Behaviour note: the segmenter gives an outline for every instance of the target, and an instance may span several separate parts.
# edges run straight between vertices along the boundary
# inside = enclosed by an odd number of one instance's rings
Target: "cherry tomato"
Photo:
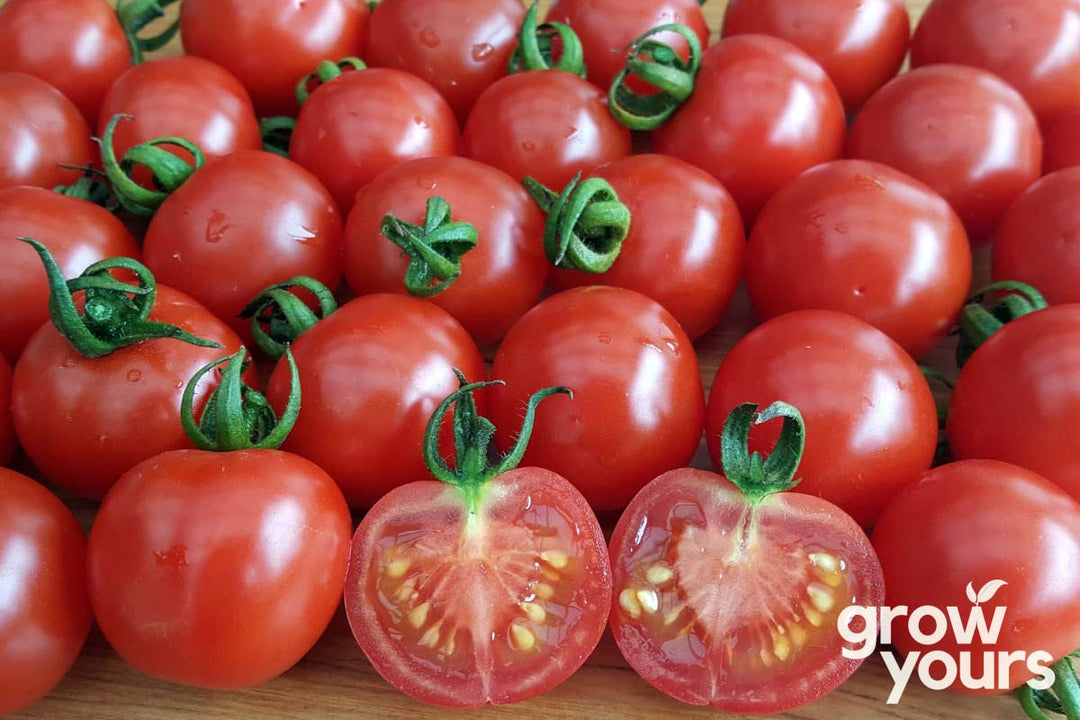
[[[938,425],[935,403],[928,385],[913,359],[883,333],[859,319],[831,311],[804,310],[780,316],[757,327],[735,345],[719,367],[709,397],[706,437],[714,464],[721,467],[720,429],[732,409],[743,402],[769,403],[780,400],[799,408],[806,423],[806,450],[797,474],[803,479],[794,491],[819,496],[839,506],[865,528],[872,525],[889,500],[931,466],[937,445]],[[776,440],[776,429],[766,425],[751,433],[751,450],[768,450]]]
[[[180,15],[183,44],[187,53],[215,62],[236,76],[250,94],[256,110],[261,116],[294,115],[298,112],[295,86],[323,60],[337,61],[346,57],[364,55],[369,16],[367,3],[350,0],[275,0],[253,3],[243,0],[192,0],[182,4]]]
[[[398,70],[377,68],[345,73],[316,89],[301,109],[290,147],[290,157],[318,177],[334,197],[340,210],[346,215],[351,208],[357,191],[385,170],[405,161],[419,157],[456,155],[459,148],[460,132],[451,108],[435,89],[419,78]]]
[[[768,35],[784,39],[802,49],[823,67],[835,85],[848,111],[856,110],[877,90],[897,74],[907,54],[910,36],[910,19],[903,0],[875,0],[853,3],[848,0],[828,0],[810,5],[794,0],[734,0],[728,5],[723,26],[723,37],[752,33]]]
[[[59,91],[33,76],[15,72],[0,72],[0,145],[5,149],[0,158],[0,188],[24,185],[52,188],[62,184],[70,184],[79,178],[82,171],[60,166],[88,166],[96,151],[93,147],[90,128],[78,109]]]
[[[274,450],[244,450],[224,453],[178,449],[147,459],[123,475],[106,497],[96,517],[89,543],[89,590],[95,615],[108,641],[124,659],[143,672],[177,682],[209,688],[240,688],[258,685],[280,675],[306,654],[322,634],[340,603],[351,525],[347,506],[331,478],[315,464],[296,456]]]
[[[504,450],[512,444],[514,426],[528,397],[541,388],[557,385],[572,388],[575,398],[557,397],[545,401],[523,463],[555,471],[572,482],[597,510],[620,510],[651,479],[664,471],[686,465],[699,445],[704,421],[704,393],[692,343],[673,316],[656,302],[628,289],[591,286],[565,291],[545,300],[518,321],[505,338],[494,360],[493,376],[505,380],[507,385],[492,388],[492,418],[499,429],[496,440]]]
[[[13,713],[41,699],[65,676],[79,654],[93,622],[86,586],[86,537],[70,511],[49,491],[29,478],[13,471],[0,468],[0,557],[4,560],[0,574],[0,595],[5,601],[0,618],[0,663],[5,668],[0,677],[0,714]]]
[[[1080,107],[1059,116],[1048,128],[1044,128],[1044,150],[1043,171],[1047,173],[1066,168],[1080,165]]]
[[[751,235],[747,256],[747,288],[756,314],[765,320],[798,309],[814,308],[841,311],[859,318],[882,330],[917,359],[934,347],[953,326],[971,290],[972,257],[963,225],[946,201],[925,185],[887,166],[859,160],[840,160],[813,168],[776,194],[761,213]]]
[[[1080,576],[1075,571],[1075,551],[1080,545],[1080,506],[1040,476],[1017,466],[991,460],[969,460],[935,468],[898,497],[883,514],[872,537],[884,569],[888,606],[958,608],[965,620],[973,602],[970,596],[997,579],[1006,582],[990,600],[981,601],[987,620],[995,614],[995,606],[1007,608],[999,641],[985,644],[977,632],[971,644],[960,645],[951,631],[939,642],[927,645],[914,643],[905,618],[892,623],[892,637],[900,652],[943,652],[958,660],[961,653],[970,658],[971,678],[984,678],[993,674],[996,685],[998,669],[984,668],[984,651],[995,658],[1004,653],[1047,651],[1057,660],[1080,647],[1080,628],[1075,621],[1080,611]],[[1024,662],[1011,665],[1007,684],[1014,689],[1032,677]],[[976,692],[956,684],[952,689],[967,693]]]
[[[237,316],[258,293],[270,285],[301,275],[313,277],[333,289],[339,285],[342,277],[341,244],[343,221],[331,197],[314,176],[288,159],[260,151],[242,151],[211,162],[197,171],[162,204],[148,228],[144,245],[144,260],[159,281],[186,292],[247,338],[251,320],[242,320]]]
[[[488,88],[477,101],[465,127],[464,155],[501,169],[518,180],[529,176],[559,193],[578,172],[588,171],[601,164],[625,157],[631,153],[630,131],[611,116],[606,104],[606,94],[578,77],[560,70],[542,70],[519,73],[502,79]]]
[[[976,350],[961,372],[952,396],[948,416],[948,440],[953,453],[958,459],[988,458],[1013,463],[1039,473],[1074,497],[1080,500],[1080,447],[1073,441],[1080,429],[1080,388],[1075,380],[1080,369],[1080,305],[1066,304],[1038,311],[1014,320],[995,333]]]
[[[11,415],[11,392],[12,370],[6,359],[0,354],[0,466],[7,465],[13,459],[17,446],[17,442]]]
[[[696,339],[718,323],[728,308],[741,275],[745,235],[738,208],[725,188],[707,173],[677,159],[660,155],[638,155],[604,165],[589,174],[609,182],[631,213],[630,231],[612,268],[600,275],[574,270],[556,269],[551,282],[557,290],[596,284],[605,284],[635,290],[657,301],[673,314],[691,339]]]
[[[372,17],[367,58],[373,66],[395,68],[416,75],[431,84],[450,104],[460,122],[464,123],[478,97],[488,86],[506,75],[508,62],[526,11],[519,0],[459,0],[451,4],[440,0],[383,0]]]
[[[388,214],[408,223],[424,225],[427,199],[438,196],[449,202],[453,220],[471,223],[477,229],[478,245],[463,256],[461,275],[445,290],[430,299],[455,317],[482,347],[500,340],[517,318],[535,305],[543,290],[549,267],[541,240],[544,230],[543,215],[521,185],[499,170],[461,157],[413,159],[387,171],[359,192],[346,228],[345,255],[350,287],[359,294],[389,292],[406,293],[405,276],[410,259],[380,231],[383,218]]]
[[[699,37],[703,47],[708,45],[709,29],[699,3],[695,0],[555,0],[547,15],[547,21],[557,21],[570,25],[582,42],[589,80],[606,94],[615,77],[626,64],[628,47],[632,41],[657,26],[675,23],[685,25]],[[689,50],[685,40],[675,33],[662,33],[652,37],[670,46],[686,60]]]
[[[757,34],[727,38],[705,52],[693,96],[666,125],[653,132],[653,147],[657,152],[678,157],[711,173],[732,193],[748,225],[772,194],[812,166],[841,156],[845,127],[844,108],[836,89],[822,68],[798,48],[781,40]]]
[[[981,68],[997,75],[1021,92],[1043,125],[1048,125],[1057,115],[1080,105],[1080,0],[1041,0],[1037,3],[1019,5],[1009,0],[934,0],[923,15],[912,41],[912,67],[944,63],[953,63]]]
[[[0,264],[0,304],[10,308],[19,307],[18,312],[8,312],[0,316],[0,352],[14,364],[33,333],[49,319],[48,308],[49,288],[41,261],[32,248],[16,241],[16,237],[32,237],[49,248],[66,277],[76,277],[90,264],[109,257],[139,257],[139,248],[125,226],[110,213],[97,205],[40,188],[21,187],[0,190],[0,226],[5,234],[0,240],[4,262]]]
[[[914,70],[892,81],[870,99],[856,118],[848,139],[848,155],[884,163],[921,180],[948,200],[963,221],[972,242],[988,241],[1008,204],[1041,174],[1042,144],[1038,123],[1020,95],[995,76],[977,69],[952,65],[942,65]]]

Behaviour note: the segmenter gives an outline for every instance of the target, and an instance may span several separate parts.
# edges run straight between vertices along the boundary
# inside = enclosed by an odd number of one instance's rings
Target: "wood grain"
[[[12,716],[24,720],[238,720],[256,717],[266,720],[304,719],[339,720],[362,718],[408,719],[477,717],[477,713],[458,713],[425,706],[398,693],[377,675],[353,640],[343,614],[339,613],[319,643],[305,659],[282,677],[262,687],[242,692],[199,691],[155,680],[130,669],[111,649],[96,629],[71,673],[50,696],[23,713]],[[683,705],[652,689],[626,665],[608,633],[586,665],[564,685],[533,701],[484,711],[484,717],[508,720],[583,718],[636,720],[663,716],[671,720],[698,718],[721,720],[735,716]],[[910,686],[899,707],[884,704],[892,684],[883,663],[876,658],[868,662],[846,685],[826,698],[782,717],[791,720],[873,720],[898,717],[907,720],[1010,720],[1022,716],[1012,697],[976,698],[932,692],[917,686]],[[725,323],[697,343],[703,380],[708,385],[727,350],[754,325],[745,294],[740,292]],[[705,8],[714,37],[718,36],[726,2],[710,0]],[[93,505],[75,499],[70,503],[86,527],[92,521]],[[930,363],[948,370],[951,348],[943,346],[935,354]],[[915,21],[929,0],[910,0],[909,4]],[[986,277],[986,252],[980,252],[977,275]],[[708,455],[702,449],[693,464],[708,468]],[[180,52],[176,42],[165,53]]]

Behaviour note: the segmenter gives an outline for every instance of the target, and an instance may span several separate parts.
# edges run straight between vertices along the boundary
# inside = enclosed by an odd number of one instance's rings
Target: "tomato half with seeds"
[[[13,459],[17,446],[17,442],[11,415],[11,397],[12,369],[5,358],[0,354],[0,466],[7,465]]]
[[[681,701],[737,713],[768,714],[791,710],[831,692],[852,674],[863,661],[844,658],[842,651],[847,645],[836,628],[839,615],[848,605],[879,606],[885,595],[881,568],[868,538],[854,521],[837,507],[817,497],[784,492],[791,484],[802,448],[790,426],[799,413],[788,407],[780,442],[792,455],[778,462],[776,453],[765,459],[763,480],[751,481],[746,441],[751,424],[777,417],[775,404],[757,417],[755,405],[740,406],[732,415],[741,415],[742,462],[731,455],[725,457],[725,476],[694,469],[673,470],[655,479],[635,497],[615,528],[611,543],[613,601],[610,621],[615,640],[627,661],[651,685]]]

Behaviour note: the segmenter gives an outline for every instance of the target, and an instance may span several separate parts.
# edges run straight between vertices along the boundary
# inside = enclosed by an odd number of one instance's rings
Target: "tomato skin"
[[[870,527],[891,498],[931,466],[937,445],[938,423],[933,396],[915,361],[882,332],[853,317],[826,310],[804,310],[782,315],[762,324],[737,343],[720,365],[709,396],[706,436],[714,466],[721,467],[720,434],[726,417],[736,405],[751,401],[764,406],[780,399],[801,411],[806,425],[806,448],[796,476],[803,480],[793,491],[817,495],[840,507],[864,527]],[[778,428],[766,426],[751,431],[750,450],[768,451],[776,440]]]
[[[972,604],[965,591],[970,582],[976,591],[991,580],[1007,581],[991,602],[983,603],[988,620],[998,605],[1008,608],[998,643],[984,644],[977,633],[972,644],[959,646],[953,632],[932,647],[915,644],[903,619],[893,624],[894,643],[901,652],[941,650],[956,659],[962,651],[972,657],[972,677],[983,677],[983,652],[1046,651],[1058,660],[1080,646],[1080,631],[1075,620],[1080,611],[1080,577],[1073,571],[1080,540],[1080,506],[1041,476],[1017,466],[992,460],[965,460],[933,469],[890,504],[875,529],[872,539],[884,569],[888,606],[959,607],[963,618]],[[1011,670],[1009,686],[1014,689],[1032,677],[1021,662]],[[957,685],[950,689],[967,694],[991,694],[997,691],[974,691]]]
[[[628,156],[631,151],[631,132],[611,116],[606,104],[606,94],[575,75],[559,70],[542,70],[513,74],[491,85],[478,99],[465,127],[463,155],[499,168],[519,181],[529,176],[559,193],[578,172],[586,172],[602,164]]]
[[[845,118],[842,100],[826,74],[808,55],[786,41],[759,35],[743,35],[724,39],[705,52],[693,96],[668,123],[652,133],[654,151],[688,161],[712,174],[732,193],[748,226],[769,197],[808,168],[839,157],[844,147]],[[798,96],[805,105],[796,117],[788,111],[790,98]]]
[[[945,62],[982,68],[1002,78],[1021,93],[1045,127],[1060,114],[1080,105],[1080,0],[1046,0],[1021,7],[1008,0],[934,0],[923,15],[912,40],[912,68]]]
[[[1039,311],[1010,322],[979,347],[961,371],[951,398],[947,426],[949,445],[957,459],[985,458],[1014,463],[1040,474],[1080,501],[1080,455],[1074,440],[1080,430],[1080,390],[1075,381],[1080,361],[1080,304],[1064,304]]]
[[[237,317],[244,307],[266,287],[299,275],[310,276],[335,290],[343,275],[341,256],[343,221],[330,195],[314,176],[290,160],[262,151],[241,151],[214,161],[200,169],[162,204],[148,227],[143,249],[145,262],[160,282],[189,294],[246,338],[250,337],[250,321]]]
[[[431,478],[422,458],[422,438],[432,411],[459,386],[452,369],[460,369],[472,383],[487,377],[481,355],[466,331],[449,314],[434,305],[415,298],[393,294],[375,294],[353,300],[303,334],[292,346],[304,395],[303,407],[297,424],[282,448],[318,463],[334,477],[351,506],[367,508],[396,486]],[[267,397],[279,411],[286,406],[290,376],[287,363],[278,363],[270,380]],[[482,413],[485,408],[485,396],[479,395],[477,405]],[[454,444],[444,444],[444,454],[449,455]]]
[[[518,0],[459,0],[451,4],[438,0],[387,0],[378,5],[378,11],[373,13],[369,32],[367,60],[374,66],[395,68],[416,75],[432,85],[451,105],[460,123],[464,123],[477,99],[488,86],[506,75],[509,58],[516,44],[517,33],[526,11]]]
[[[775,494],[751,508],[740,491],[721,475],[685,467],[668,472],[654,479],[634,498],[618,522],[611,539],[613,598],[610,622],[617,645],[634,670],[656,688],[682,702],[712,706],[732,713],[769,714],[791,710],[831,692],[852,674],[863,661],[845,659],[840,652],[844,644],[832,624],[816,629],[801,620],[793,621],[804,633],[818,636],[806,645],[812,657],[795,655],[776,669],[759,669],[749,677],[701,665],[705,653],[720,667],[710,630],[715,626],[734,632],[722,623],[733,616],[738,623],[760,623],[759,630],[793,611],[789,605],[771,618],[747,614],[769,612],[768,601],[786,591],[806,605],[805,584],[814,581],[810,574],[796,586],[791,566],[794,553],[827,552],[845,561],[849,574],[847,603],[877,607],[885,596],[881,570],[868,539],[855,522],[833,505],[818,498],[794,493]],[[681,612],[672,618],[674,627],[689,620],[694,640],[686,641],[681,661],[674,655],[681,652],[673,637],[663,644],[647,625],[651,612],[638,619],[622,607],[621,594],[645,579],[639,567],[663,558],[674,577],[650,591],[661,595],[657,610],[665,620],[674,609],[671,597],[677,590]],[[753,525],[740,552],[716,559],[717,540],[742,532],[739,520],[750,514]],[[703,616],[693,594],[705,592],[714,588],[713,595],[698,595],[722,612]],[[763,584],[768,586],[767,598],[750,599]],[[726,599],[717,595],[734,583]],[[674,545],[674,557],[663,551]],[[735,661],[752,662],[745,654]],[[733,653],[743,652],[737,644]],[[694,661],[684,658],[692,652]]]
[[[741,276],[745,237],[739,210],[727,190],[709,174],[680,160],[662,155],[635,155],[597,168],[589,174],[607,180],[631,212],[630,232],[612,269],[600,275],[573,270],[557,269],[552,276],[552,286],[560,290],[602,283],[634,290],[657,301],[673,314],[691,339],[698,338],[722,320]]]
[[[429,299],[457,319],[482,348],[500,340],[519,317],[536,304],[544,288],[550,266],[543,249],[544,216],[522,186],[500,170],[461,157],[416,159],[394,167],[360,190],[346,227],[345,260],[350,287],[359,294],[380,293],[408,293],[403,281],[409,261],[398,246],[381,234],[380,225],[384,215],[391,214],[406,222],[423,225],[428,198],[439,195],[450,204],[453,220],[470,222],[478,229],[478,245],[462,258],[462,275],[446,290]]]
[[[180,6],[181,34],[185,52],[214,62],[232,73],[246,88],[259,115],[265,117],[282,115],[295,116],[299,109],[295,94],[297,83],[323,60],[337,61],[347,57],[364,55],[370,11],[366,3],[346,0],[307,0],[303,3],[281,0],[254,4],[243,0],[193,0]]]
[[[175,325],[197,336],[220,343],[224,348],[199,347],[174,339],[153,340],[122,348],[105,357],[90,360],[77,353],[50,322],[44,325],[34,334],[15,367],[12,394],[12,410],[17,436],[28,457],[47,479],[80,496],[100,499],[124,472],[143,460],[164,451],[192,446],[181,427],[179,408],[184,388],[196,371],[217,358],[237,352],[242,343],[235,333],[198,303],[178,291],[159,285],[150,319]],[[208,376],[196,394],[197,413],[218,379]]]
[[[1059,116],[1048,128],[1044,128],[1044,150],[1043,171],[1048,174],[1058,170],[1080,165],[1080,107]]]
[[[365,516],[353,539],[345,597],[346,609],[355,638],[379,673],[398,689],[421,701],[446,707],[476,707],[517,702],[544,693],[569,678],[590,656],[606,626],[611,595],[611,574],[603,532],[583,496],[558,474],[532,466],[508,471],[489,481],[482,491],[478,522],[469,521],[463,494],[448,484],[429,481],[412,483],[392,490]],[[426,573],[433,554],[449,558],[451,583],[473,581],[466,589],[459,586],[432,596],[429,617],[445,612],[446,625],[460,626],[458,646],[470,641],[476,658],[470,658],[464,671],[417,656],[415,638],[410,646],[387,627],[393,620],[379,587],[381,552],[397,537],[408,537],[419,546],[430,547],[428,558],[413,561]],[[538,588],[546,582],[556,602],[563,601],[565,615],[548,611],[546,621],[561,624],[559,628],[530,625],[540,636],[539,652],[516,657],[506,631],[513,618],[524,621],[518,602],[529,601],[542,606],[549,602]],[[576,574],[558,573],[555,581],[541,574],[542,560],[531,552],[535,546],[564,550],[572,565],[581,568]],[[485,576],[496,573],[506,580],[493,597]],[[543,539],[525,532],[529,525],[556,531]],[[428,593],[433,580],[422,580],[418,592]],[[474,564],[458,556],[467,547]],[[472,618],[454,615],[460,613],[479,608]],[[487,679],[481,677],[476,665],[486,665]],[[504,595],[520,592],[520,597],[508,603]],[[486,644],[472,640],[480,635]]]
[[[1013,199],[1040,176],[1042,144],[1038,123],[1020,95],[1001,80],[981,70],[953,65],[941,65],[910,71],[890,82],[869,100],[853,123],[848,139],[848,156],[883,163],[906,173],[930,186],[948,200],[961,218],[973,244],[989,240],[1001,216]]]
[[[546,299],[518,321],[506,336],[495,358],[491,376],[505,380],[506,385],[491,388],[492,420],[498,429],[495,441],[505,450],[513,443],[528,396],[542,388],[561,385],[571,388],[575,397],[556,396],[545,401],[544,412],[538,414],[523,464],[547,468],[569,479],[598,511],[621,509],[653,476],[688,463],[699,445],[704,421],[704,393],[692,343],[673,316],[654,301],[635,292],[619,288],[597,286],[568,290]]]
[[[36,77],[17,72],[0,72],[0,146],[6,148],[0,160],[0,188],[28,185],[52,189],[58,185],[72,183],[80,177],[81,171],[64,168],[59,165],[87,166],[96,154],[90,135],[90,129],[78,109],[59,91]]]
[[[374,68],[356,72],[347,72],[318,88],[301,109],[290,147],[290,158],[313,173],[331,193],[343,214],[347,214],[353,205],[356,192],[385,170],[408,160],[420,157],[457,155],[460,143],[460,132],[451,108],[436,90],[422,80],[399,70]]]
[[[19,187],[0,190],[0,225],[8,236],[1,241],[3,261],[0,265],[0,305],[19,308],[18,312],[5,313],[0,320],[0,351],[13,364],[34,332],[49,319],[48,308],[49,290],[45,271],[38,255],[30,246],[17,241],[16,237],[32,237],[45,245],[51,252],[66,277],[77,277],[88,265],[103,259],[122,256],[140,259],[140,250],[130,232],[114,215],[92,203],[64,196],[46,189],[33,187]]]
[[[112,647],[132,666],[154,676],[199,687],[231,689],[255,686],[277,677],[303,657],[321,636],[340,603],[352,524],[347,506],[332,479],[316,465],[297,456],[273,450],[247,450],[223,453],[178,449],[152,457],[126,472],[106,497],[96,517],[89,541],[89,589],[95,616]]]
[[[0,659],[5,671],[0,677],[0,715],[16,712],[39,700],[51,691],[67,673],[81,650],[93,622],[86,587],[86,537],[76,520],[59,499],[38,483],[14,471],[0,468],[0,556],[9,559],[0,578],[0,591],[5,599],[4,613],[0,617]]]
[[[815,308],[850,313],[883,331],[916,358],[923,356],[945,337],[954,324],[970,292],[972,269],[971,252],[962,223],[946,201],[922,183],[885,165],[859,160],[840,160],[814,167],[775,195],[762,211],[753,230],[747,250],[747,289],[757,317],[769,319],[793,310]]]
[[[17,448],[17,443],[11,413],[11,395],[12,369],[5,358],[0,354],[0,466],[8,465],[13,458]]]

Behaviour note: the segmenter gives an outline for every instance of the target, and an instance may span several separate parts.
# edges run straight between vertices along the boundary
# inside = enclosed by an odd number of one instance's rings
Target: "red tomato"
[[[1060,115],[1048,128],[1044,128],[1044,150],[1043,171],[1047,173],[1066,168],[1080,165],[1080,107],[1074,110]]]
[[[830,311],[806,310],[783,315],[764,323],[739,341],[720,364],[709,398],[706,436],[714,465],[721,467],[720,435],[723,423],[733,408],[746,401],[764,404],[780,400],[799,408],[806,423],[806,450],[797,474],[803,479],[794,491],[817,495],[839,506],[864,527],[871,526],[890,499],[932,465],[938,438],[938,422],[932,394],[915,361],[885,334],[856,318]],[[767,425],[751,433],[751,450],[765,451],[773,446],[777,430]]]
[[[709,30],[698,0],[556,0],[547,14],[547,21],[557,21],[570,25],[582,42],[589,81],[604,91],[605,96],[615,77],[625,66],[627,58],[627,47],[637,38],[657,26],[675,23],[684,25],[697,35],[704,48],[709,44]],[[675,33],[662,33],[652,38],[670,46],[686,60],[689,52],[686,41]]]
[[[0,316],[0,352],[14,363],[33,333],[48,320],[48,284],[41,260],[32,248],[16,241],[16,237],[32,237],[49,248],[66,277],[76,277],[92,263],[110,257],[139,257],[140,251],[134,239],[124,225],[110,213],[97,205],[39,188],[20,187],[0,190],[0,224],[6,236],[0,240],[4,262],[0,264],[0,305],[19,308],[19,312],[8,312]]]
[[[0,146],[5,150],[0,156],[0,189],[14,186],[27,185],[49,188],[74,182],[81,176],[82,170],[64,168],[59,165],[87,166],[96,155],[89,126],[76,107],[59,91],[32,75],[3,71],[0,75]]]
[[[105,0],[10,0],[0,11],[0,70],[23,72],[40,78],[64,93],[77,107],[91,125],[95,124],[104,97],[110,86],[131,64],[131,51],[123,29],[112,6]]]
[[[840,160],[813,168],[776,194],[761,213],[751,235],[747,255],[747,288],[757,316],[765,320],[794,310],[814,308],[839,311],[858,317],[883,331],[917,359],[942,340],[955,323],[971,289],[972,257],[963,225],[946,201],[925,185],[885,165],[857,160]]]
[[[492,388],[492,418],[499,430],[497,440],[502,449],[510,446],[527,397],[542,388],[559,384],[573,389],[575,399],[557,396],[545,401],[544,412],[539,415],[523,463],[552,470],[570,480],[597,510],[620,510],[650,479],[663,472],[686,464],[699,446],[704,419],[704,397],[696,356],[690,340],[670,312],[645,296],[622,288],[589,287],[569,290],[549,298],[521,318],[505,338],[494,361],[493,376],[506,380],[506,386]]]
[[[89,544],[89,589],[95,616],[113,648],[137,669],[160,678],[210,688],[242,688],[261,684],[285,672],[308,652],[325,629],[340,603],[351,527],[348,509],[332,479],[315,464],[288,453],[270,450],[243,450],[223,453],[179,449],[152,457],[126,472],[107,495],[94,521]]]
[[[506,75],[508,62],[526,11],[519,0],[461,0],[451,3],[440,0],[384,0],[372,16],[367,59],[374,66],[396,68],[420,77],[432,85],[450,104],[460,122],[464,123],[477,99],[488,86]]]
[[[951,65],[942,65],[911,71],[892,81],[870,99],[855,120],[848,138],[848,155],[884,163],[923,181],[950,202],[963,221],[973,243],[989,240],[1001,216],[1013,199],[1040,176],[1042,144],[1038,123],[1020,95],[999,79],[978,69]]]
[[[903,0],[870,0],[854,3],[849,0],[827,0],[809,4],[794,0],[733,0],[728,6],[724,20],[723,37],[752,33],[774,36],[790,42],[803,50],[821,65],[834,83],[848,111],[856,110],[877,90],[897,74],[907,54],[910,36],[910,19]]]
[[[756,35],[727,38],[705,52],[693,96],[666,125],[653,132],[653,147],[658,152],[678,157],[711,173],[732,193],[748,225],[772,194],[812,166],[841,156],[846,121],[841,99],[825,72],[801,50],[782,40]]]
[[[609,182],[631,213],[630,230],[617,260],[610,270],[600,275],[573,270],[557,269],[552,276],[552,284],[558,290],[597,284],[605,284],[635,290],[657,301],[673,314],[691,339],[697,339],[720,321],[728,307],[741,276],[745,235],[738,208],[725,188],[707,173],[677,159],[660,155],[638,155],[604,165],[589,174]]]
[[[250,320],[241,320],[237,315],[264,288],[299,275],[311,276],[334,290],[342,278],[341,245],[343,221],[331,197],[314,176],[287,159],[265,152],[241,151],[210,163],[200,169],[162,204],[148,228],[144,245],[144,261],[159,281],[186,292],[244,336],[249,337]]]
[[[912,41],[912,63],[914,67],[943,63],[954,63],[982,68],[1002,78],[1021,92],[1042,123],[1047,126],[1057,115],[1080,105],[1080,0],[1047,0],[1019,5],[1011,0],[934,0],[923,15]]]
[[[0,354],[0,466],[9,464],[14,456],[17,447],[17,443],[11,413],[11,392],[12,370],[6,359]]]
[[[1080,304],[1066,304],[1038,311],[1014,320],[995,333],[976,350],[961,372],[952,395],[948,417],[948,440],[953,453],[959,459],[989,458],[1014,463],[1039,473],[1074,497],[1080,500],[1080,446],[1074,441],[1080,431],[1080,386],[1075,379],[1080,371]]]
[[[1080,647],[1080,628],[1075,621],[1080,612],[1080,575],[1075,572],[1076,549],[1080,546],[1080,506],[1039,475],[1016,466],[991,460],[969,460],[935,468],[896,499],[883,514],[872,537],[884,571],[889,606],[957,608],[965,619],[972,603],[967,590],[969,582],[976,592],[994,579],[1007,582],[991,600],[983,603],[986,618],[992,617],[996,606],[1008,608],[998,643],[986,644],[976,635],[973,643],[961,646],[951,631],[937,644],[919,645],[911,638],[905,619],[893,623],[892,636],[901,653],[941,651],[957,659],[962,652],[971,658],[971,678],[986,678],[983,653],[1046,651],[1057,660]],[[1018,687],[1033,676],[1022,661],[1010,667],[1008,687]],[[951,689],[967,693],[974,692],[957,685]]]
[[[38,483],[16,472],[0,468],[0,577],[0,596],[5,600],[0,617],[0,663],[5,668],[0,677],[0,715],[16,712],[42,698],[66,675],[80,651],[93,622],[86,586],[86,538],[79,525],[63,503]]]
[[[369,15],[368,4],[354,0],[274,0],[255,3],[245,0],[192,0],[181,5],[181,33],[185,52],[215,62],[236,76],[250,94],[256,110],[261,116],[294,115],[298,112],[295,86],[323,60],[334,60],[364,55]]]
[[[519,73],[499,80],[485,91],[477,101],[465,127],[464,155],[501,169],[518,180],[529,176],[559,193],[578,172],[588,171],[597,166],[629,155],[631,151],[630,131],[611,116],[606,104],[606,94],[575,75],[559,70],[543,70]]]
[[[394,69],[370,69],[348,72],[319,87],[302,107],[290,147],[290,157],[318,177],[334,197],[340,210],[347,214],[353,204],[356,192],[386,169],[418,157],[456,155],[459,148],[460,132],[451,108],[435,89],[415,76]]]
[[[430,299],[457,319],[481,347],[497,342],[520,316],[537,303],[550,269],[543,248],[544,219],[540,211],[521,185],[499,170],[461,157],[414,159],[389,170],[359,192],[346,228],[345,255],[349,285],[359,294],[390,292],[407,293],[403,278],[411,259],[379,231],[383,219],[388,213],[405,222],[424,225],[427,199],[438,195],[450,204],[453,220],[473,223],[478,233],[478,245],[462,258],[462,274],[445,290]]]

